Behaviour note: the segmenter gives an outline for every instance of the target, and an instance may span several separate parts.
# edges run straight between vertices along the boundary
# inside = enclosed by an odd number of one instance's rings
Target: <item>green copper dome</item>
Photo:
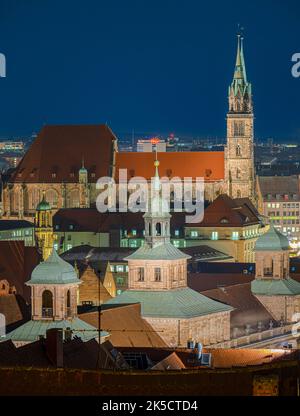
[[[46,201],[45,197],[45,193],[43,193],[43,197],[41,201],[37,206],[36,210],[39,211],[44,211],[51,210],[51,208],[50,204]]]
[[[36,266],[32,273],[31,278],[27,283],[28,285],[35,284],[61,284],[80,283],[75,270],[72,265],[68,263],[59,257],[55,249],[53,248],[51,255],[43,262]]]
[[[260,237],[258,239],[255,246],[255,251],[276,251],[289,250],[289,243],[287,238],[271,225],[269,231]]]

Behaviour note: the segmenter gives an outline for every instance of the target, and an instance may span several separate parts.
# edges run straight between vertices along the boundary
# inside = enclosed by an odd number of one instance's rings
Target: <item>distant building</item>
[[[41,201],[43,190],[50,206],[54,211],[60,208],[88,207],[95,202],[97,193],[96,188],[96,183],[99,178],[105,176],[114,177],[114,172],[116,145],[116,138],[107,125],[81,125],[75,126],[63,125],[61,126],[46,126],[41,130],[15,171],[6,182],[3,191],[3,217],[8,218],[25,218],[29,219],[34,217],[36,206]]]
[[[24,149],[24,142],[22,141],[0,141],[0,152],[13,151],[23,151]]]
[[[252,263],[255,261],[254,246],[256,241],[259,236],[267,231],[268,227],[264,225],[258,212],[249,199],[245,198],[237,199],[233,199],[226,195],[221,195],[211,203],[204,211],[204,217],[202,222],[193,224],[186,224],[185,229],[185,238],[187,246],[206,244],[230,256],[238,262],[243,263]]]
[[[296,175],[292,176],[274,176],[258,177],[258,199],[259,209],[265,216],[269,218],[274,227],[287,236],[293,247],[296,250],[300,249],[300,177]]]
[[[24,220],[0,220],[0,241],[24,241],[25,246],[35,246],[34,223]]]
[[[161,152],[166,152],[167,143],[165,141],[158,139],[157,139],[154,144],[154,141],[150,139],[148,140],[144,139],[140,139],[137,143],[137,152],[156,152],[154,151]]]

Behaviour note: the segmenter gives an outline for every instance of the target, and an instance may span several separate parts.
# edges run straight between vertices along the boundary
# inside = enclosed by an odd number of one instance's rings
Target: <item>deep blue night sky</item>
[[[227,108],[227,88],[232,78],[235,58],[237,24],[241,23],[245,28],[245,54],[248,76],[253,86],[256,122],[255,129],[257,138],[300,138],[300,78],[296,79],[291,76],[291,55],[300,51],[300,0],[203,1],[199,0],[118,0],[81,0],[0,0],[0,51],[7,56],[7,78],[0,78],[1,111],[0,116],[0,137],[27,134],[38,130],[45,124],[108,123],[116,133],[135,131],[169,133],[191,136],[225,136],[225,116]]]

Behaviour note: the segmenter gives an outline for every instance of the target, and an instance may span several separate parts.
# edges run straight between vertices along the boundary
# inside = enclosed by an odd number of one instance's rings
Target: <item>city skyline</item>
[[[109,6],[90,1],[90,8],[80,8],[78,1],[57,6],[58,2],[34,2],[21,6],[4,0],[1,5],[0,52],[5,54],[7,62],[7,77],[0,79],[2,94],[0,122],[0,137],[30,134],[38,131],[46,124],[89,124],[108,123],[115,132],[146,131],[164,134],[173,132],[180,136],[193,137],[226,137],[225,115],[228,109],[227,90],[232,80],[236,50],[237,23],[245,27],[245,57],[249,79],[253,86],[255,121],[255,137],[271,137],[298,140],[300,132],[297,114],[297,97],[300,86],[300,80],[292,77],[292,55],[298,51],[297,2],[290,0],[287,4],[267,0],[259,4],[261,15],[257,15],[257,1],[244,5],[234,1],[202,5],[192,0],[189,8],[181,9],[179,3],[166,1],[159,5],[156,1],[143,8],[135,1],[126,2],[126,6],[117,1]],[[216,6],[220,13],[213,13]],[[18,31],[22,36],[14,36]]]

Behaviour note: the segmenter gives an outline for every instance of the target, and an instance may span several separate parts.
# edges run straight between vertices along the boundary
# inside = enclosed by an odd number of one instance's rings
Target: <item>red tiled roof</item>
[[[116,138],[108,126],[104,125],[59,125],[57,126],[47,126],[43,127],[38,136],[32,144],[9,181],[11,182],[40,183],[60,183],[64,181],[68,183],[78,182],[78,172],[82,165],[83,158],[85,167],[88,171],[90,182],[96,182],[100,177],[111,175],[111,169],[113,161],[113,142]]]
[[[250,200],[246,198],[237,199],[233,199],[224,194],[219,196],[205,209],[202,223],[192,224],[188,226],[205,227],[240,227],[245,225],[258,224],[260,221]]]
[[[191,177],[194,179],[197,177],[202,177],[207,181],[215,181],[224,179],[224,152],[218,151],[214,152],[163,152],[159,153],[159,173],[161,177],[181,177]],[[128,179],[133,176],[140,176],[148,180],[152,178],[154,174],[154,168],[153,164],[155,159],[155,153],[139,152],[120,152],[116,154],[116,181],[119,177],[119,169],[128,169]]]
[[[17,293],[23,296],[26,301],[30,301],[30,288],[24,284],[29,278],[34,268],[40,261],[40,255],[35,247],[30,247],[24,246],[24,241],[0,241],[0,280],[6,279],[11,286],[15,286]]]
[[[252,293],[251,288],[251,283],[245,283],[237,285],[217,288],[200,292],[204,295],[223,303],[231,305],[234,309],[231,313],[231,328],[245,328],[246,325],[250,325],[253,328],[258,326],[258,322],[269,323],[273,318],[266,308],[262,305]]]
[[[147,322],[141,316],[140,309],[140,305],[136,304],[121,306],[108,309],[102,309],[101,314],[101,324],[102,330],[108,331],[111,335],[109,340],[114,346],[119,347],[165,347],[166,345],[160,337]],[[84,321],[98,328],[99,327],[98,312],[83,313],[79,317]]]
[[[254,276],[249,274],[233,273],[207,273],[189,272],[188,275],[188,286],[192,289],[199,292],[212,290],[220,287],[224,287],[229,286],[238,285],[251,282],[254,278]],[[226,271],[227,262],[226,262],[224,267]]]
[[[140,231],[144,230],[145,224],[144,226],[143,212],[133,213],[129,212],[123,213],[118,212],[114,213],[101,213],[94,208],[71,208],[69,209],[61,209],[57,211],[53,218],[54,226],[59,225],[59,229],[56,231],[70,231],[69,225],[73,225],[72,230],[77,231],[106,232],[107,234],[110,230],[122,227],[128,231],[133,228]],[[185,221],[185,213],[173,213],[171,219],[171,229],[183,226]]]

